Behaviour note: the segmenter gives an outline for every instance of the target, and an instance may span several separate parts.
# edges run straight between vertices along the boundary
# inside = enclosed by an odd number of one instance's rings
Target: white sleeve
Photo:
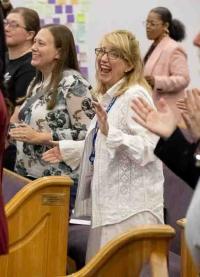
[[[128,97],[127,102],[124,104],[127,105],[127,111],[124,115],[123,119],[127,127],[127,132],[125,133],[120,129],[113,126],[109,125],[109,130],[108,135],[106,139],[106,143],[109,154],[112,160],[118,152],[125,151],[130,159],[143,166],[150,162],[154,161],[157,158],[154,154],[154,149],[159,139],[159,137],[146,129],[140,125],[132,118],[134,113],[131,107],[131,103],[132,99],[139,96],[145,98],[143,99],[152,105],[154,105],[149,95],[144,96],[147,93],[134,93],[132,97]]]
[[[80,164],[80,162],[82,155],[84,147],[85,140],[78,141],[70,140],[63,140],[59,141],[59,148],[64,162],[72,168],[72,170],[76,169]]]

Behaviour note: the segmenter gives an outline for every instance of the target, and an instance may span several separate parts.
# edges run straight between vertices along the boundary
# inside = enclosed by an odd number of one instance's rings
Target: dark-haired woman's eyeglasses
[[[145,26],[149,26],[154,28],[155,27],[160,26],[158,25],[162,24],[162,21],[154,22],[155,21],[151,21],[145,20],[147,21],[143,21],[143,25]]]
[[[15,21],[10,21],[6,19],[4,19],[3,24],[4,22],[4,27],[8,27],[7,26],[13,29],[20,28],[22,28],[26,30],[26,27],[19,24]]]

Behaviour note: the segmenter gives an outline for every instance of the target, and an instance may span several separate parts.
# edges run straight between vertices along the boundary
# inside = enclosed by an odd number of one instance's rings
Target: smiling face
[[[115,48],[104,41],[98,49],[101,49],[98,54],[96,51],[97,58],[96,56],[96,73],[98,81],[100,82],[108,89],[124,77],[124,76],[130,69],[130,67],[127,62],[122,56],[120,52],[120,49]]]
[[[44,28],[39,31],[34,40],[34,43],[32,47],[32,59],[31,64],[43,73],[51,72],[60,56],[59,51],[55,46],[54,38],[52,34],[47,28]]]
[[[168,27],[168,23],[164,23],[161,19],[159,14],[152,11],[153,12],[150,12],[147,18],[146,23],[146,31],[147,37],[149,40],[153,40],[155,41],[160,39],[166,32],[166,27]]]

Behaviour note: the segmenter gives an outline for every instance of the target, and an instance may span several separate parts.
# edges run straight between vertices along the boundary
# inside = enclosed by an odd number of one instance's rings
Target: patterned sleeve
[[[61,97],[64,97],[63,101],[65,104],[65,109],[62,115],[67,122],[61,128],[57,128],[52,132],[53,140],[75,140],[79,141],[84,139],[90,122],[94,115],[94,110],[92,106],[92,103],[89,83],[85,80],[79,75],[71,75],[63,79],[59,88]]]

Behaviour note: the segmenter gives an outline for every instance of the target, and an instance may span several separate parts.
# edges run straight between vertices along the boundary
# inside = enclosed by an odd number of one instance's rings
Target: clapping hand
[[[183,98],[182,98],[178,100],[177,99],[176,105],[178,109],[182,112],[187,112],[186,97],[185,97]]]
[[[49,142],[52,138],[50,133],[46,133],[40,132],[37,131],[28,125],[24,123],[20,123],[14,128],[10,129],[9,133],[10,137],[10,138],[15,140],[29,143],[34,144],[49,144]]]
[[[158,103],[158,110],[157,110],[149,104],[142,98],[138,97],[139,98],[135,98],[132,102],[132,107],[131,107],[135,113],[134,117],[132,118],[138,123],[152,132],[162,137],[167,138],[172,134],[176,127],[177,123],[177,121],[172,111],[164,99],[161,98]]]
[[[200,139],[200,90],[198,89],[192,89],[192,90],[187,92],[187,96],[185,99],[186,106],[187,112],[183,112],[182,115],[182,116],[187,127],[190,131],[195,139]]]

